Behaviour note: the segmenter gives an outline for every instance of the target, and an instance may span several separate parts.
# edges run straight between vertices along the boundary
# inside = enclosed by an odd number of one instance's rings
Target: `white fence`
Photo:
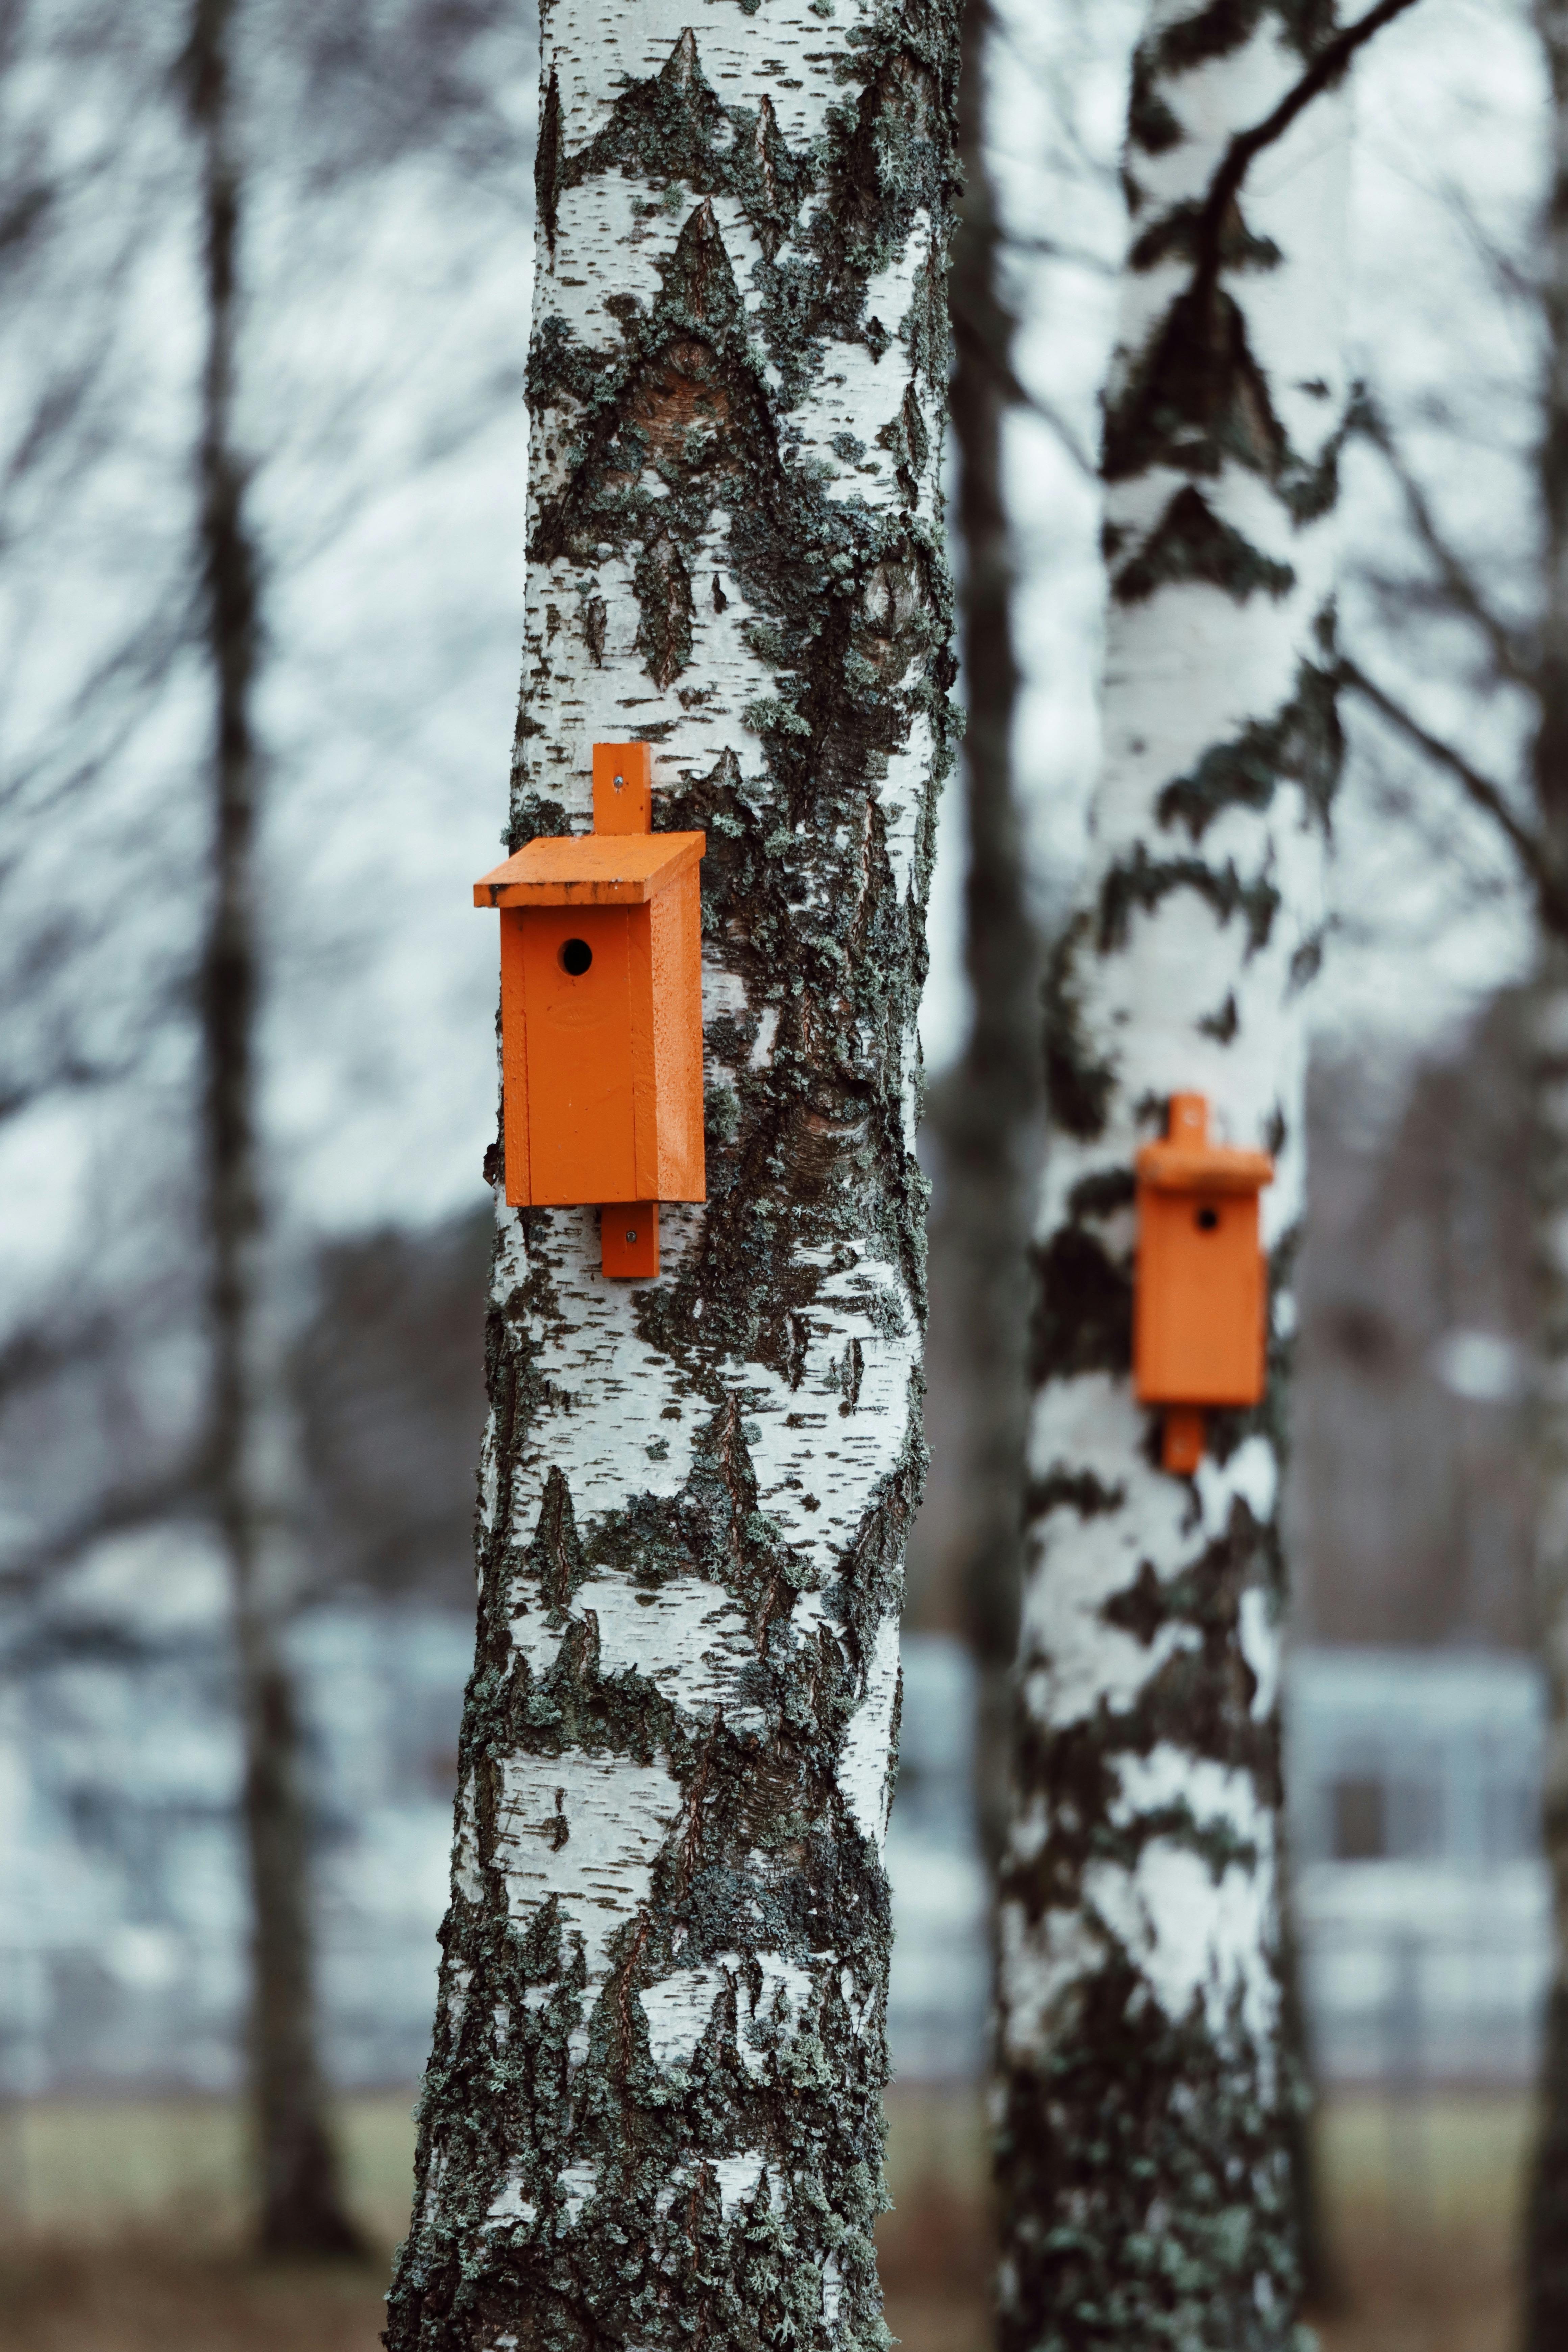
[[[1539,1682],[1523,1661],[1307,1652],[1289,1666],[1289,1740],[1298,1935],[1318,2065],[1328,2080],[1525,2082],[1533,2070],[1552,1945],[1546,1875],[1534,1842],[1543,1717]],[[247,1906],[235,1827],[240,1767],[217,1642],[156,1664],[73,1655],[13,1682],[0,1708],[0,2095],[114,2084],[222,2090],[237,2081],[245,1993]],[[405,2083],[422,2067],[434,2003],[437,1931],[446,1897],[457,1727],[473,1636],[468,1622],[441,1612],[365,1608],[318,1613],[300,1632],[318,1790],[321,1975],[329,2067],[345,2087]],[[973,1673],[957,1644],[930,1637],[906,1643],[900,1782],[888,1846],[897,1928],[889,2012],[895,2072],[907,2079],[973,2078],[984,2063],[988,1979],[986,1893],[972,1823]]]

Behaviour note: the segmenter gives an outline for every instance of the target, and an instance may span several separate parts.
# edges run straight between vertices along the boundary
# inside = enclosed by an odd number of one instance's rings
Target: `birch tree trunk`
[[[653,744],[657,829],[702,827],[709,1205],[664,1209],[664,1274],[648,1286],[604,1280],[594,1210],[500,1211],[487,1341],[491,1412],[480,1477],[479,1654],[464,1712],[454,1873],[432,2055],[421,2103],[414,2219],[389,2297],[393,2352],[529,2346],[871,2346],[882,2340],[871,2231],[879,2205],[889,1911],[881,1851],[896,1735],[902,1544],[919,1488],[923,1188],[911,1153],[920,1082],[915,1024],[936,781],[952,760],[950,612],[938,479],[948,358],[944,282],[954,157],[956,0],[741,0],[699,12],[662,0],[553,0],[543,11],[526,638],[508,843],[590,825],[590,743],[635,736]]]
[[[1321,957],[1324,838],[1342,753],[1332,691],[1331,515],[1343,390],[1337,326],[1343,189],[1340,100],[1321,99],[1289,145],[1263,157],[1240,198],[1215,177],[1236,135],[1268,119],[1333,35],[1331,10],[1279,1],[1196,9],[1157,0],[1135,58],[1126,165],[1133,228],[1105,424],[1106,544],[1111,581],[1102,751],[1089,867],[1047,979],[1047,1157],[1040,1209],[1014,1820],[1001,1885],[998,2168],[1003,2207],[1001,2341],[1007,2347],[1190,2347],[1283,2352],[1296,2326],[1298,2263],[1289,2189],[1289,2071],[1281,2042],[1277,1888],[1282,1570],[1279,1528],[1290,1265],[1302,1209],[1306,990]],[[1277,1154],[1278,1180],[1263,1200],[1271,1305],[1270,1391],[1258,1411],[1209,1415],[1208,1455],[1190,1479],[1160,1469],[1159,1416],[1137,1406],[1130,1382],[1134,1155],[1179,1087],[1206,1093],[1219,1137]]]
[[[184,64],[187,102],[202,155],[203,280],[207,324],[199,451],[200,548],[205,599],[205,651],[216,692],[211,896],[199,983],[210,1330],[213,1349],[208,1465],[213,1503],[232,1579],[245,1761],[243,1811],[253,1916],[249,2065],[262,2249],[295,2257],[355,2252],[360,2241],[342,2207],[318,2060],[309,1896],[308,1814],[300,1781],[300,1731],[283,1641],[298,1499],[296,1435],[286,1391],[279,1299],[268,1279],[256,1118],[259,959],[256,844],[259,772],[251,712],[258,648],[256,556],[244,504],[245,469],[233,437],[241,180],[232,116],[234,0],[195,0]]]

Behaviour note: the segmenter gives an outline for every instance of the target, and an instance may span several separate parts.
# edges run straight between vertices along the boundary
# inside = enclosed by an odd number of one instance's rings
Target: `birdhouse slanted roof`
[[[1274,1181],[1274,1161],[1268,1153],[1220,1145],[1210,1140],[1208,1103],[1201,1095],[1178,1092],[1171,1097],[1169,1137],[1143,1146],[1136,1155],[1136,1173],[1141,1183],[1158,1192],[1254,1194]]]
[[[697,864],[706,849],[702,832],[651,833],[596,833],[534,839],[474,885],[475,906],[506,908],[637,905],[647,903]]]
[[[1273,1160],[1267,1153],[1215,1145],[1196,1148],[1157,1141],[1142,1147],[1137,1154],[1136,1171],[1141,1181],[1157,1191],[1181,1192],[1255,1193],[1274,1181]]]

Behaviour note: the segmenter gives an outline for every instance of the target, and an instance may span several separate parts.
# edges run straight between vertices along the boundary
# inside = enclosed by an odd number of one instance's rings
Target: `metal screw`
[[[636,1229],[626,1229],[625,1239],[629,1244],[635,1244],[638,1238]]]
[[[618,791],[623,788],[625,780],[623,774],[616,774],[613,780],[615,788]]]

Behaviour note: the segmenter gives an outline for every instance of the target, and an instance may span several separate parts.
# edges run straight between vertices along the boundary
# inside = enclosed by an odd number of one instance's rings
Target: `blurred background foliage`
[[[209,1497],[197,997],[211,861],[203,585],[195,558],[203,323],[199,163],[182,99],[180,0],[0,0],[0,2345],[370,2344],[375,2266],[319,2287],[255,2272],[238,2252],[245,1934],[228,1601]],[[494,855],[516,687],[526,455],[536,29],[503,0],[242,0],[233,13],[235,122],[244,193],[237,435],[259,571],[259,1129],[303,1476],[291,1653],[304,1696],[328,2070],[365,2224],[391,2238],[407,2176],[405,2118],[434,1984],[470,1544],[493,1113],[494,941],[466,886]],[[1423,754],[1405,719],[1521,793],[1541,531],[1534,478],[1542,353],[1539,211],[1551,126],[1526,0],[1423,0],[1357,66],[1352,270],[1344,295],[1363,390],[1346,457],[1342,639],[1382,705],[1356,696],[1312,1094],[1313,1223],[1302,1287],[1292,1528],[1299,1643],[1310,1655],[1435,1653],[1476,1664],[1479,1785],[1539,1769],[1530,1653],[1531,1286],[1522,989],[1532,952],[1526,902],[1499,829]],[[1330,2339],[1479,2352],[1505,2340],[1512,2226],[1548,1929],[1540,1856],[1394,1821],[1439,1819],[1397,1792],[1445,1781],[1443,1706],[1400,1750],[1325,1729],[1296,1797],[1309,2004],[1325,2052],[1325,2172],[1346,2304]],[[1047,938],[1080,849],[1094,757],[1101,594],[1092,458],[1123,226],[1116,173],[1135,0],[995,0],[971,117],[968,483],[955,465],[952,557],[963,579],[999,562],[1016,675],[981,685],[971,742],[999,759],[1023,883],[1010,920]],[[908,2343],[980,2342],[985,2264],[975,2082],[984,1975],[984,1878],[972,1820],[1005,1592],[977,1586],[996,1521],[994,1367],[975,1366],[973,770],[948,795],[924,1017],[933,1182],[931,1485],[911,1554],[906,1760],[891,1845],[902,1939],[894,2013],[894,2326]],[[1477,1917],[1501,1909],[1525,1961],[1510,2042],[1477,2020]],[[1371,1957],[1336,1982],[1312,1969],[1312,1919],[1345,1940],[1347,1904]],[[1011,1104],[1018,1199],[1037,1143],[1027,1102]]]

